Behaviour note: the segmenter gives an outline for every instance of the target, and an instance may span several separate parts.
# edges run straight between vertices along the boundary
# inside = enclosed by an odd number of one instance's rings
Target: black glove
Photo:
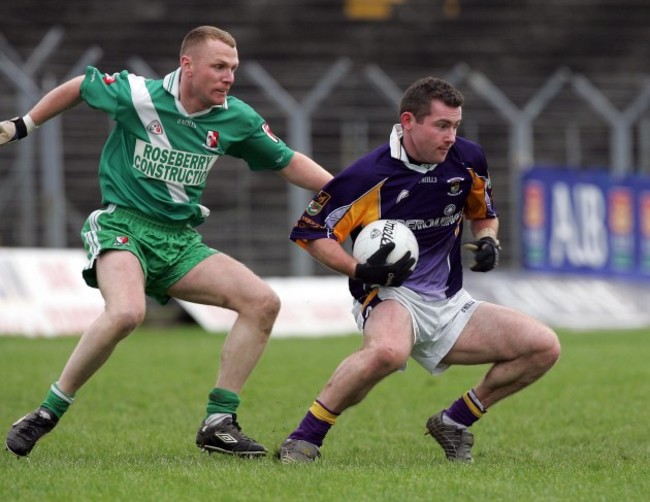
[[[471,270],[477,272],[487,272],[498,266],[499,260],[499,253],[500,247],[496,240],[491,237],[484,237],[479,240],[467,243],[463,246],[474,253],[474,262],[470,267]]]
[[[395,247],[395,243],[391,242],[381,247],[369,257],[366,263],[357,265],[354,278],[362,281],[367,284],[398,287],[409,277],[412,271],[411,269],[416,259],[412,258],[409,250],[399,260],[392,264],[386,264],[386,258]]]
[[[23,118],[21,117],[17,117],[12,119],[0,122],[0,145],[6,144],[23,138],[27,136],[29,132]]]

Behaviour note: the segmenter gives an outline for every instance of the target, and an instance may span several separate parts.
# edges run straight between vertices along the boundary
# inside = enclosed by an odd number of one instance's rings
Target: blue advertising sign
[[[604,170],[582,170],[536,167],[524,174],[522,182],[522,234],[523,266],[528,269],[549,272],[573,273],[646,279],[650,278],[650,178],[638,176],[617,177]]]

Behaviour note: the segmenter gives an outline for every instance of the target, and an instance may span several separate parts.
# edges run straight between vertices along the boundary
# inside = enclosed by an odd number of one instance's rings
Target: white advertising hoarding
[[[476,299],[489,301],[518,309],[555,327],[578,330],[639,328],[650,327],[650,285],[578,276],[548,276],[540,274],[496,270],[487,274],[465,272],[466,287]],[[87,286],[80,275],[87,261],[82,250],[62,250],[19,248],[0,249],[0,335],[40,336],[45,337],[79,334],[102,313],[104,302],[98,290]],[[350,334],[358,331],[351,313],[352,302],[347,287],[347,279],[341,276],[313,278],[269,278],[265,279],[281,298],[282,306],[272,336],[320,336]],[[223,308],[178,302],[207,332],[223,332],[229,330],[236,317],[234,313]]]

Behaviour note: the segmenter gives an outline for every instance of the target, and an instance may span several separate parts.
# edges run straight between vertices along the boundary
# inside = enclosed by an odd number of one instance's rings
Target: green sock
[[[58,382],[54,382],[51,386],[49,391],[45,399],[41,405],[51,411],[60,419],[74,401],[74,395],[70,396],[64,393],[58,386]]]
[[[222,413],[235,414],[240,402],[239,396],[234,392],[221,388],[214,388],[210,393],[206,409],[207,415],[206,417],[216,413]]]

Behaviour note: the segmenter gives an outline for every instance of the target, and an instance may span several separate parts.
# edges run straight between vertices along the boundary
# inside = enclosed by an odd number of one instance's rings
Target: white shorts
[[[427,301],[412,291],[404,287],[394,288],[380,286],[377,298],[364,307],[359,302],[355,301],[352,312],[361,331],[372,308],[380,301],[391,299],[399,302],[410,312],[412,320],[414,337],[414,345],[410,356],[429,372],[434,375],[439,374],[446,370],[449,366],[439,363],[451,349],[474,312],[481,302],[472,298],[466,290],[462,289],[452,297],[444,300]]]

